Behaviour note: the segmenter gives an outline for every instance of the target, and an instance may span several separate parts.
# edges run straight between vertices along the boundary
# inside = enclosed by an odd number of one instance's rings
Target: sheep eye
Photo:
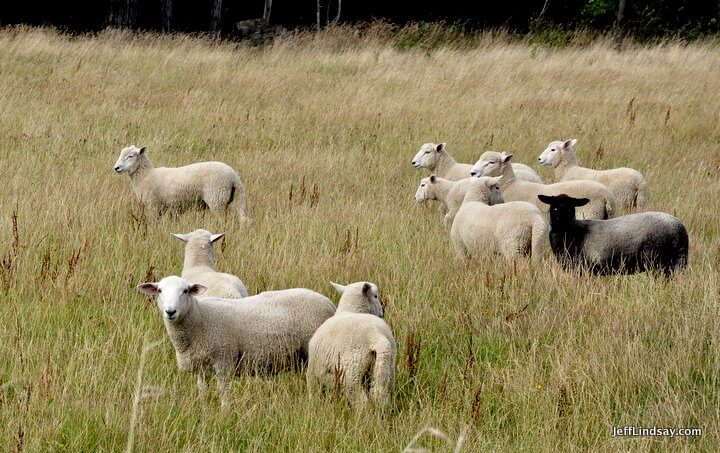
[[[183,294],[187,294],[188,290],[186,289],[184,289],[183,292]]]
[[[162,292],[161,289],[158,289],[157,292],[160,293]]]

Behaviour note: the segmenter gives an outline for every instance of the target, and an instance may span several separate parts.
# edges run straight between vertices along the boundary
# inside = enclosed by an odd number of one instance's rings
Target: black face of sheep
[[[575,208],[587,204],[587,199],[576,199],[565,195],[553,196],[538,195],[539,199],[550,206],[551,227],[549,237],[553,253],[564,267],[586,269],[596,274],[633,273],[651,270],[663,272],[667,275],[686,266],[688,257],[688,234],[682,222],[671,215],[659,212],[647,212],[623,216],[608,220],[575,220]]]
[[[575,217],[576,208],[583,206],[589,203],[589,198],[574,198],[564,194],[556,196],[538,195],[538,199],[544,203],[550,205],[550,211],[551,223],[553,227],[556,225],[561,228],[564,225],[569,225]]]

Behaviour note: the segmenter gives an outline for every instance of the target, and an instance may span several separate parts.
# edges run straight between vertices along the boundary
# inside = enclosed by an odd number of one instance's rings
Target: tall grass
[[[291,37],[260,49],[187,37],[106,34],[69,38],[43,29],[0,31],[0,339],[0,450],[120,450],[127,447],[131,415],[135,449],[292,450],[392,451],[410,448],[481,450],[717,450],[720,331],[718,311],[720,124],[720,47],[707,43],[631,46],[618,53],[609,39],[571,48],[550,48],[488,37],[471,48],[444,45],[402,49],[368,35],[354,37],[339,30]],[[217,254],[219,269],[240,275],[252,293],[301,285],[334,296],[329,281],[372,280],[379,285],[399,347],[398,376],[391,412],[358,414],[332,401],[308,401],[302,375],[286,373],[273,378],[241,376],[233,381],[231,410],[221,412],[216,392],[199,393],[192,376],[179,373],[155,303],[133,289],[137,283],[181,272],[183,247],[168,234],[200,228],[228,233]],[[642,171],[650,184],[650,208],[675,214],[687,224],[691,240],[690,268],[668,281],[645,275],[601,278],[564,273],[550,256],[540,265],[484,260],[465,265],[456,264],[439,210],[414,206],[413,195],[422,173],[410,167],[410,159],[423,141],[445,141],[457,160],[471,163],[486,149],[512,151],[518,161],[532,164],[549,140],[577,137],[580,162],[599,168],[630,166]],[[181,165],[200,160],[221,160],[238,169],[246,184],[252,225],[243,225],[233,216],[196,211],[150,219],[137,207],[127,177],[114,175],[111,168],[122,145],[146,145],[154,165]],[[703,427],[703,437],[612,439],[612,425]],[[164,340],[154,351],[143,353],[146,338]],[[132,399],[150,388],[153,398]]]

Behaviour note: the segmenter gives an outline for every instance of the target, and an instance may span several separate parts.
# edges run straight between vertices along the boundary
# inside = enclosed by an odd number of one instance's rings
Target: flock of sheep
[[[197,373],[197,387],[204,391],[208,375],[214,374],[222,405],[229,403],[229,389],[232,378],[237,372],[268,373],[295,368],[307,359],[307,385],[311,395],[340,387],[348,401],[355,405],[364,405],[369,398],[379,407],[385,406],[390,400],[395,375],[396,343],[389,326],[385,323],[377,286],[369,282],[359,282],[344,286],[332,283],[341,296],[337,308],[327,297],[312,290],[301,288],[264,292],[250,297],[244,283],[236,276],[216,271],[213,244],[223,236],[200,229],[187,234],[172,234],[186,244],[182,277],[168,276],[156,283],[149,282],[138,285],[138,289],[145,294],[156,297],[169,336],[174,346],[179,370]],[[123,149],[113,169],[118,173],[128,173],[137,200],[153,214],[199,205],[215,211],[224,210],[238,197],[237,208],[241,219],[247,219],[245,191],[239,176],[231,167],[219,162],[203,162],[177,168],[154,168],[145,148],[130,146]]]
[[[390,402],[394,382],[397,347],[393,334],[384,320],[377,285],[367,281],[346,285],[332,284],[341,296],[337,308],[326,296],[303,288],[264,292],[251,297],[239,277],[216,271],[213,244],[223,236],[202,229],[186,234],[172,234],[186,244],[182,276],[168,276],[156,283],[141,283],[137,288],[146,295],[156,296],[181,371],[197,373],[199,389],[205,389],[207,377],[214,374],[222,405],[228,404],[231,379],[237,372],[264,373],[296,368],[307,359],[306,376],[310,396],[339,388],[351,404],[362,407],[369,401],[381,408]],[[412,162],[415,168],[425,167],[434,174],[421,180],[415,201],[438,200],[446,209],[445,221],[451,225],[450,237],[459,259],[499,254],[512,261],[529,255],[534,262],[542,260],[547,240],[562,267],[600,274],[660,271],[667,275],[686,266],[688,257],[688,234],[681,220],[661,212],[643,212],[618,216],[618,212],[643,211],[647,205],[647,184],[640,172],[627,168],[599,171],[578,166],[574,151],[576,140],[553,141],[539,157],[539,164],[553,166],[558,182],[546,185],[531,167],[511,161],[513,155],[486,151],[474,165],[456,163],[443,144],[424,143]],[[152,167],[146,148],[131,146],[123,148],[113,170],[128,173],[136,198],[150,213],[159,215],[168,210],[181,210],[194,205],[216,211],[225,210],[235,199],[239,216],[247,220],[245,190],[240,178],[232,168],[220,162],[203,162],[176,168]]]
[[[547,237],[554,255],[563,267],[600,274],[660,271],[667,275],[686,266],[688,257],[688,234],[682,222],[673,216],[659,212],[643,212],[618,216],[619,212],[643,211],[647,207],[648,187],[642,174],[630,168],[595,170],[578,166],[574,148],[577,140],[552,141],[538,158],[540,165],[553,166],[558,183],[543,184],[539,176],[528,166],[511,162],[513,155],[489,151],[483,153],[474,165],[457,163],[446,149],[446,144],[425,143],[411,161],[415,168],[425,167],[434,174],[422,179],[415,196],[417,202],[436,200],[443,204],[447,212],[444,219],[451,224],[450,236],[459,260],[498,253],[511,261],[529,255],[533,261],[542,260]]]

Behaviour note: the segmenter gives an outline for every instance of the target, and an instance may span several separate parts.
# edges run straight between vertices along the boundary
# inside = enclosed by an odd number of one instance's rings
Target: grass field
[[[718,303],[720,251],[720,46],[700,42],[614,50],[612,42],[552,49],[487,37],[468,48],[457,46],[404,51],[370,36],[355,41],[343,30],[293,37],[260,50],[196,38],[106,34],[90,37],[69,37],[41,29],[0,30],[0,443],[0,450],[123,450],[131,436],[136,450],[399,451],[425,427],[437,428],[466,451],[631,450],[717,450],[720,446],[720,328]],[[133,289],[137,283],[181,272],[183,245],[168,233],[203,228],[228,234],[218,250],[218,268],[241,276],[251,292],[305,286],[337,299],[329,282],[376,281],[399,346],[395,394],[389,413],[357,413],[332,400],[309,402],[302,375],[286,373],[272,378],[240,376],[233,381],[231,410],[222,411],[214,389],[201,398],[192,375],[180,374],[155,302]],[[564,273],[550,255],[539,265],[490,260],[456,265],[447,228],[437,207],[416,207],[413,196],[424,171],[414,171],[409,162],[423,142],[444,140],[459,162],[473,162],[487,149],[514,152],[516,161],[532,165],[550,140],[577,137],[580,163],[599,168],[630,166],[643,172],[650,186],[650,209],[672,213],[684,221],[690,233],[690,268],[668,281],[645,275],[597,278]],[[111,172],[120,149],[129,144],[145,145],[155,166],[175,166],[203,160],[221,160],[238,169],[247,187],[251,225],[244,225],[229,216],[194,211],[154,219],[141,215],[127,177]],[[702,437],[611,439],[612,426],[702,427]],[[143,344],[155,342],[140,373],[144,397],[138,400],[132,436],[128,434]],[[443,439],[424,434],[415,445],[438,451],[451,449]],[[538,170],[547,182],[554,176],[544,168]]]

